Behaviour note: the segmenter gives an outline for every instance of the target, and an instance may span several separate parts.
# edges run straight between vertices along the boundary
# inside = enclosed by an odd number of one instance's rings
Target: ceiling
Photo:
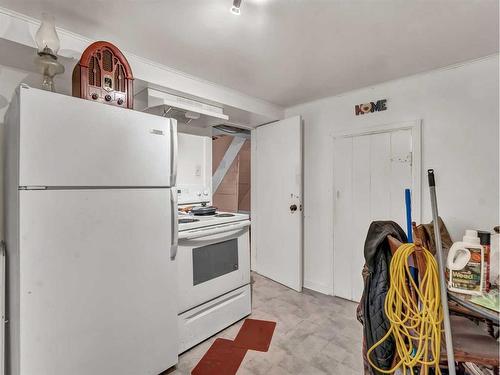
[[[243,0],[240,16],[233,15],[229,10],[232,0],[110,0],[104,1],[34,0],[0,0],[0,5],[38,19],[44,10],[55,15],[58,26],[94,39],[108,40],[117,44],[120,48],[179,70],[285,107],[429,70],[489,55],[499,51],[499,4],[497,0]]]

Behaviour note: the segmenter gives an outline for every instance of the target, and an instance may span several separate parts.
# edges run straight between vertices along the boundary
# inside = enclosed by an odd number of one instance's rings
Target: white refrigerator
[[[39,90],[21,85],[8,111],[6,125],[6,232],[7,266],[6,357],[7,375],[136,375],[157,374],[176,364],[178,344],[176,293],[177,209],[175,184],[177,143],[176,124],[174,120]]]

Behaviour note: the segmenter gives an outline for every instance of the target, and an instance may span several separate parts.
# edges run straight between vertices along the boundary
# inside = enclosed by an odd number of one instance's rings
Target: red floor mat
[[[232,340],[218,338],[215,341],[191,373],[193,375],[235,375],[240,365],[243,360],[247,350],[244,348],[235,346]]]
[[[212,345],[190,374],[195,375],[235,375],[245,356],[247,350],[252,350],[264,352],[268,351],[275,328],[277,322],[266,321],[251,319],[246,319],[234,341],[220,338],[216,339]]]
[[[264,352],[268,351],[275,328],[276,322],[267,321],[251,319],[246,319],[234,341],[235,346],[252,350]]]

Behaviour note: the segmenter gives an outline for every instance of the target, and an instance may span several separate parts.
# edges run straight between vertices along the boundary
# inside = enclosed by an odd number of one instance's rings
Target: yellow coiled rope
[[[415,252],[415,244],[402,244],[395,253],[390,263],[390,286],[385,301],[385,313],[390,323],[390,328],[384,337],[372,346],[367,353],[368,360],[372,367],[383,373],[389,374],[395,372],[399,367],[405,375],[409,369],[413,372],[413,368],[424,367],[435,367],[435,374],[441,374],[439,366],[441,339],[441,327],[443,316],[440,299],[438,268],[435,258],[427,249],[423,248],[422,253],[424,257],[426,266],[425,274],[421,275],[418,288],[410,273],[408,258]],[[391,334],[395,341],[398,361],[392,369],[384,370],[375,366],[370,357],[373,350],[387,339]],[[415,301],[412,297],[411,288],[419,299]]]

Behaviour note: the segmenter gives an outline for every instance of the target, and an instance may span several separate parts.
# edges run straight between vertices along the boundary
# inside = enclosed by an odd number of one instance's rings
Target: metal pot
[[[201,206],[197,207],[193,207],[191,211],[191,213],[197,216],[212,215],[214,215],[216,212],[216,207],[210,206]]]

